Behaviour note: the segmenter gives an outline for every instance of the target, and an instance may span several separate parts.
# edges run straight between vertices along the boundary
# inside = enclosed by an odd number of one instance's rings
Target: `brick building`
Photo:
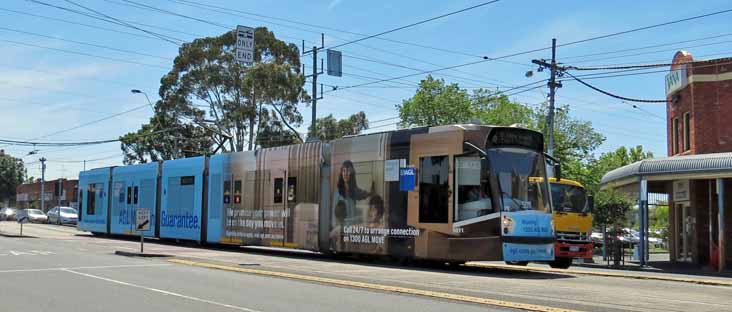
[[[671,262],[711,266],[721,271],[732,264],[732,122],[728,121],[732,113],[732,58],[697,61],[688,52],[680,51],[674,55],[670,70],[666,77],[667,145],[668,157],[645,160],[608,172],[602,179],[603,187],[616,188],[638,198],[642,232],[647,235],[648,219],[648,193],[667,194],[669,199],[669,245]]]
[[[68,206],[76,208],[77,204],[78,180],[72,180],[63,179],[59,180],[45,181],[44,189],[45,195],[45,211],[56,206]],[[18,208],[32,208],[41,209],[41,182],[21,184],[16,189],[16,204]]]
[[[729,116],[732,116],[732,58],[727,58],[702,61],[694,61],[690,53],[679,51],[673,59],[672,72],[666,77],[666,87],[668,103],[667,110],[668,156],[728,152],[732,152],[732,128],[729,124]]]

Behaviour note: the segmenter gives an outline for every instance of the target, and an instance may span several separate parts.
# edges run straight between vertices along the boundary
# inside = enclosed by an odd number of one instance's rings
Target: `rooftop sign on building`
[[[686,65],[682,65],[679,69],[670,71],[666,76],[665,79],[666,95],[669,96],[688,85],[687,69]]]

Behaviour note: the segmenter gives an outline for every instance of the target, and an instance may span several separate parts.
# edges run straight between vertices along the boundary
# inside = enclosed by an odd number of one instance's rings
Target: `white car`
[[[27,221],[33,223],[44,223],[47,221],[47,217],[41,210],[37,209],[22,209],[17,212],[17,219],[20,220],[27,217]]]
[[[78,214],[75,209],[68,207],[55,207],[47,212],[48,222],[50,224],[77,224]],[[59,209],[60,211],[60,219],[59,216]]]

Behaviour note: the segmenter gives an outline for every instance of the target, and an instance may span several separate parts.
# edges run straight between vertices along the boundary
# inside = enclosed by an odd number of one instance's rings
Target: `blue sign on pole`
[[[399,171],[400,191],[410,191],[414,190],[416,183],[416,168],[410,167],[400,168]]]

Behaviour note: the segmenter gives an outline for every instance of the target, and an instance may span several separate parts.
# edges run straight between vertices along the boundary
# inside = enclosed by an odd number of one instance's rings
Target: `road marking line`
[[[120,268],[150,267],[169,266],[171,264],[141,264],[139,265],[126,265],[104,266],[93,266],[71,267],[45,268],[37,269],[26,269],[4,270],[0,270],[0,273],[6,273],[29,272],[33,272],[54,271],[74,269],[74,270],[87,269],[97,269]]]
[[[715,280],[707,279],[685,278],[652,275],[632,274],[605,272],[597,272],[580,270],[564,269],[554,269],[535,267],[525,267],[509,265],[478,263],[467,263],[466,266],[504,269],[527,272],[541,272],[565,274],[588,275],[606,277],[614,277],[647,280],[653,280],[677,282],[691,283],[704,285],[723,286],[732,286],[732,281]]]
[[[230,266],[201,262],[178,259],[169,259],[168,262],[193,266],[252,274],[322,283],[327,284],[360,288],[389,292],[399,293],[458,301],[503,307],[532,311],[549,312],[579,312],[574,310],[538,305],[521,303],[455,294],[402,287],[352,281],[298,274],[254,269],[248,269]]]
[[[91,278],[102,280],[113,283],[130,287],[142,289],[166,295],[174,296],[190,300],[228,308],[241,311],[252,312],[259,312],[261,311],[246,308],[213,301],[181,294],[159,289],[144,286],[126,282],[100,276],[74,271],[69,269],[65,269],[61,271],[63,271]]]

